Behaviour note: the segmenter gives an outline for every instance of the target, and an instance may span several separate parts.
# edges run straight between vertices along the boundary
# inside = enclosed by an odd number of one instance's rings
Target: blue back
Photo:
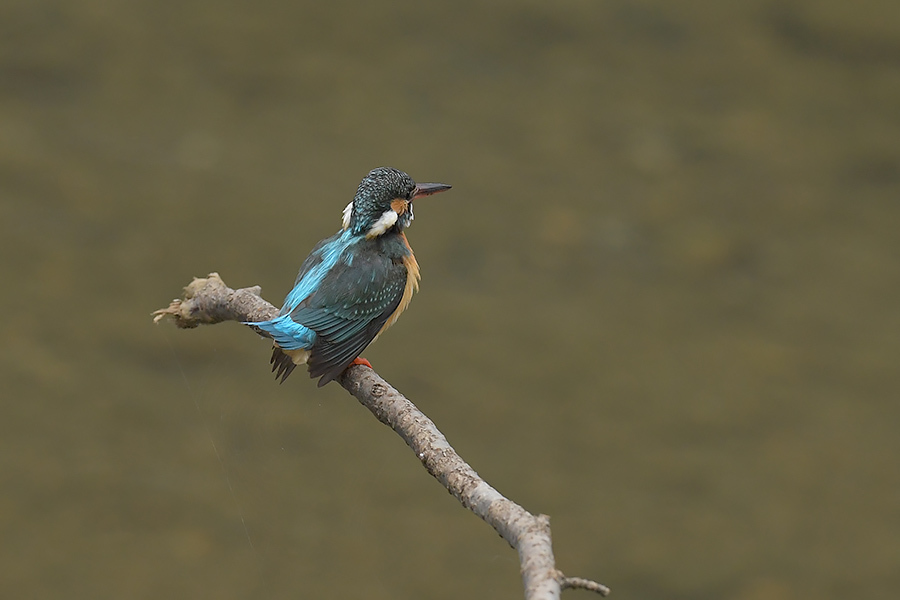
[[[335,265],[344,251],[360,239],[348,231],[343,230],[319,243],[305,260],[299,272],[293,288],[287,295],[277,318],[252,324],[270,334],[280,347],[288,350],[309,349],[314,345],[317,336],[315,332],[290,318],[290,313],[302,302],[317,290],[328,273]]]

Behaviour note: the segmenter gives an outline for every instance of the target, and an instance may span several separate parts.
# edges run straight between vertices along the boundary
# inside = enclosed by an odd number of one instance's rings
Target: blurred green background
[[[619,599],[888,599],[900,589],[900,268],[900,4],[886,0],[746,1],[368,2],[7,0],[0,5],[0,213],[3,401],[0,405],[0,596],[7,598],[521,598],[515,552],[432,481],[402,443],[334,383],[320,390],[300,371],[279,387],[268,372],[269,343],[234,323],[184,332],[149,319],[195,277],[217,270],[232,288],[260,284],[265,297],[279,305],[314,242],[334,232],[361,177],[375,165],[397,166],[419,180],[451,182],[453,192],[421,201],[409,236],[423,270],[422,290],[397,326],[364,353],[382,374],[434,419],[462,455],[494,486],[532,511],[550,514],[559,568],[607,583]]]

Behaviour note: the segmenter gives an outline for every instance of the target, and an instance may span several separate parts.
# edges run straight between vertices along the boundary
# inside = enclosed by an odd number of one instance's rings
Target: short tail
[[[272,365],[272,372],[274,372],[276,380],[280,379],[280,383],[283,383],[296,367],[296,365],[291,357],[283,352],[279,347],[275,346],[273,349],[273,353],[270,362]]]
[[[244,323],[256,328],[275,341],[275,346],[270,362],[277,379],[280,379],[282,384],[298,364],[305,362],[305,350],[314,344],[316,337],[315,332],[291,319],[289,315],[282,315],[268,321],[252,322]]]

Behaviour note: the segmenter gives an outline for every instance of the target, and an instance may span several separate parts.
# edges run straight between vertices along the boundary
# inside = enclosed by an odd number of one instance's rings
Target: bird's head
[[[450,185],[439,183],[417,183],[407,174],[392,167],[381,167],[371,170],[360,184],[353,200],[343,211],[343,228],[354,234],[363,235],[370,238],[379,236],[391,230],[402,231],[414,218],[412,201],[418,197],[430,195],[450,189]]]

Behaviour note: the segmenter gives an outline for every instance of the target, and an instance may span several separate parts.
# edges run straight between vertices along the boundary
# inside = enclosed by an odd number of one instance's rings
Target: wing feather
[[[372,252],[358,254],[350,261],[338,261],[316,290],[290,312],[290,318],[316,332],[316,340],[310,351],[308,363],[311,378],[320,377],[319,387],[336,378],[373,340],[401,303],[408,278],[407,268],[402,260],[395,260],[382,253]]]

